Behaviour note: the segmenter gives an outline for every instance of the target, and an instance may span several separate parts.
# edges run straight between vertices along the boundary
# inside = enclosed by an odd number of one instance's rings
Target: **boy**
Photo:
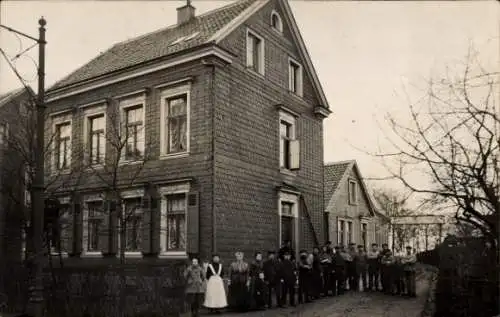
[[[267,294],[267,287],[266,283],[264,279],[264,273],[260,272],[254,282],[254,294],[253,294],[255,302],[255,307],[257,310],[261,310],[265,308],[266,304]]]
[[[284,252],[284,259],[281,263],[281,267],[280,274],[279,278],[282,286],[280,304],[285,305],[287,301],[287,296],[289,296],[289,305],[295,307],[295,286],[297,282],[297,268],[295,263],[291,259],[291,254],[288,252]]]
[[[373,243],[371,249],[367,253],[368,275],[368,289],[376,292],[379,288],[379,278],[380,274],[379,259],[379,252],[377,243]]]

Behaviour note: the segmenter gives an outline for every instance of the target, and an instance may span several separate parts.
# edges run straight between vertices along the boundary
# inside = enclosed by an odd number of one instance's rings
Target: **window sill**
[[[161,154],[159,158],[161,160],[165,160],[177,158],[182,158],[190,156],[188,151],[186,152],[175,153],[167,154]]]
[[[81,255],[81,258],[102,258],[103,256],[102,252],[98,251],[88,252],[83,251]]]
[[[53,176],[62,175],[66,175],[71,173],[71,170],[69,169],[65,169],[63,170],[52,170],[51,175]]]
[[[140,160],[120,160],[118,164],[119,166],[132,165],[136,165],[144,163],[144,160],[142,159]]]
[[[296,173],[291,170],[284,168],[280,168],[280,173],[283,174],[290,176],[296,176]]]
[[[265,73],[260,73],[262,72],[256,71],[252,68],[254,67],[248,66],[246,66],[246,69],[251,73],[262,78],[265,78]]]
[[[170,252],[163,252],[158,255],[158,258],[161,259],[187,259],[188,257],[187,253],[183,251],[172,251]]]
[[[68,256],[69,256],[67,252],[60,252],[62,253],[57,252],[53,252],[51,251],[50,255],[53,256],[59,256],[57,257],[61,256],[63,258],[68,258]]]
[[[289,89],[289,93],[296,98],[304,102],[303,95],[303,93],[300,93],[300,94]]]
[[[124,255],[125,258],[143,258],[143,256],[142,252],[138,251],[132,251],[128,252],[125,252]],[[118,252],[118,257],[120,256]]]

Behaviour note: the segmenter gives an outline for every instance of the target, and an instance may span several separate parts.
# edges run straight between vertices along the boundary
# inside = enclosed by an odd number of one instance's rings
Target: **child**
[[[264,274],[263,272],[259,272],[257,277],[254,281],[254,288],[253,286],[254,294],[253,294],[255,301],[255,307],[257,310],[261,310],[265,308],[266,304],[267,294],[267,284],[265,280],[264,279]]]

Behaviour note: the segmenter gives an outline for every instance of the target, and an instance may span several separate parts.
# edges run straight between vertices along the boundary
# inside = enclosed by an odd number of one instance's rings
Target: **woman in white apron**
[[[211,312],[217,312],[227,306],[227,302],[226,293],[223,280],[223,269],[220,263],[220,259],[218,255],[214,255],[212,261],[208,266],[206,274],[207,284],[206,292],[205,297],[204,306],[210,309]]]

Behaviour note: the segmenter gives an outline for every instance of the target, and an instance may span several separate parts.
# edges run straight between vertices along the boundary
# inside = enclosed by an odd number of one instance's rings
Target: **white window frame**
[[[300,97],[304,96],[303,95],[303,67],[301,63],[289,56],[288,61],[288,65],[289,83],[288,87],[290,92]],[[292,75],[292,69],[293,65],[298,66],[298,69],[295,75],[296,75],[295,79],[297,80],[297,89],[295,92],[293,89],[294,83],[293,81],[294,79]]]
[[[83,140],[85,151],[85,162],[93,167],[103,167],[104,163],[106,159],[107,143],[107,120],[106,105],[102,105],[98,106],[93,106],[84,109]],[[104,123],[104,143],[105,141],[104,147],[103,160],[103,164],[93,164],[89,162],[91,149],[88,147],[90,146],[89,141],[90,123],[90,119],[99,115],[103,115]]]
[[[293,249],[297,251],[297,247],[300,245],[299,228],[299,195],[287,192],[280,191],[278,197],[278,241],[281,241],[282,231],[281,219],[282,215],[282,202],[293,204],[292,211],[292,215],[294,223],[294,240],[296,240],[292,242]]]
[[[165,159],[177,157],[188,156],[190,151],[190,124],[191,94],[191,84],[188,84],[180,86],[166,89],[160,92],[160,99],[161,97],[160,104],[161,108],[160,111],[160,159]],[[187,120],[186,137],[187,147],[186,151],[182,152],[172,153],[168,153],[167,151],[169,139],[168,134],[168,126],[166,122],[168,118],[168,104],[166,100],[182,95],[186,95],[186,104]]]
[[[133,162],[143,162],[145,157],[146,129],[146,96],[144,92],[135,97],[123,97],[119,102],[119,116],[120,120],[119,125],[119,132],[120,142],[127,142],[126,137],[123,133],[125,129],[127,110],[134,107],[138,106],[142,106],[142,128],[141,132],[143,140],[141,148],[138,149],[142,151],[142,158],[136,160],[132,159],[126,160],[126,145],[121,149],[120,158],[120,164],[125,164]]]
[[[59,197],[58,199],[60,204],[63,205],[70,205],[70,209],[71,207],[71,200],[69,196],[65,196],[63,197]],[[58,251],[51,248],[50,249],[51,255],[58,256],[60,256],[64,258],[68,257],[68,252],[56,252]],[[59,223],[61,214],[60,216],[59,214],[58,225]],[[74,235],[73,229],[72,231],[72,235]],[[60,233],[61,235],[61,232]]]
[[[282,32],[283,34],[283,24],[282,19],[278,12],[276,10],[272,10],[270,17],[270,24],[273,30],[274,30],[281,34]],[[273,26],[273,17],[276,16],[278,20],[278,26],[276,27]]]
[[[354,242],[354,223],[352,219],[346,218],[338,217],[337,222],[337,243],[341,244],[340,243],[341,232],[340,227],[341,221],[343,222],[344,226],[342,229],[343,238],[344,242],[344,246],[347,247],[353,240]],[[349,222],[351,225],[351,230],[352,231],[348,232],[349,224],[348,226]]]
[[[346,241],[347,245],[354,242],[354,225],[352,220],[347,220],[345,221],[346,229],[345,227]],[[351,225],[350,227],[350,231],[348,231],[349,227],[349,223]]]
[[[173,257],[187,258],[187,251],[189,240],[187,236],[186,249],[185,251],[167,251],[167,196],[170,195],[181,194],[185,194],[186,202],[186,214],[185,218],[186,226],[186,236],[188,235],[188,231],[187,227],[189,214],[188,213],[188,206],[187,201],[190,190],[190,184],[186,182],[187,183],[182,183],[165,186],[159,188],[159,192],[161,199],[161,214],[160,247],[160,251],[159,258],[166,257],[170,258]]]
[[[73,150],[72,152],[73,146],[73,121],[72,114],[63,114],[52,117],[52,123],[51,121],[52,129],[52,135],[50,136],[51,148],[52,152],[51,159],[51,170],[53,174],[58,173],[68,173],[71,169]],[[57,145],[57,126],[69,123],[71,135],[69,145],[69,152],[68,164],[69,168],[65,169],[59,169],[57,165],[57,159],[56,157],[57,153],[56,149]]]
[[[346,220],[342,218],[338,218],[340,219],[337,219],[337,244],[341,245],[342,240],[344,240],[343,246],[344,245],[346,241],[345,236],[346,235],[345,226]],[[341,239],[342,238],[344,239]]]
[[[358,183],[353,179],[349,179],[348,182],[348,203],[351,205],[357,205],[358,203]],[[352,199],[351,186],[353,183],[354,185],[354,199]]]
[[[2,147],[6,145],[8,140],[9,134],[9,124],[6,122],[0,122],[0,147]]]
[[[81,229],[82,235],[81,240],[82,248],[81,257],[89,257],[98,258],[103,257],[102,251],[87,251],[88,238],[89,237],[85,238],[85,234],[89,235],[88,234],[88,224],[89,226],[88,219],[89,211],[87,207],[87,203],[91,203],[102,202],[105,215],[105,217],[109,217],[109,213],[107,212],[105,204],[105,200],[103,196],[99,194],[89,195],[84,196],[82,200],[83,204],[82,225],[82,231]],[[87,230],[84,229],[87,225]]]
[[[278,127],[279,131],[279,167],[281,172],[290,174],[294,176],[293,170],[285,167],[283,161],[282,152],[284,151],[283,146],[281,140],[281,122],[283,121],[291,126],[291,132],[290,141],[296,141],[297,139],[296,135],[297,129],[295,116],[284,111],[280,109],[279,116],[279,123]],[[291,156],[291,149],[290,147],[288,155]]]
[[[131,190],[127,190],[120,193],[122,208],[122,212],[126,211],[125,210],[125,200],[130,199],[135,199],[139,198],[142,200],[144,196],[144,189],[133,189]],[[119,257],[121,252],[121,224],[118,217],[117,222],[117,227],[118,229],[116,233],[117,235],[117,257]],[[124,254],[126,258],[142,258],[143,256],[142,250],[137,251],[125,251]],[[142,215],[144,218],[144,208],[142,211]],[[142,231],[142,226],[141,229]]]
[[[365,245],[366,249],[368,249],[370,245],[371,241],[370,236],[370,227],[369,222],[365,220],[361,220],[360,225],[360,234],[361,242],[363,239],[363,225],[366,225],[366,238]]]
[[[248,28],[247,27],[246,38],[245,36],[246,44],[246,68],[253,72],[261,75],[265,75],[265,43],[264,38],[260,36],[256,33]],[[253,67],[250,63],[250,59],[251,53],[250,55],[249,39],[250,35],[260,40],[259,54],[260,60],[260,65],[259,63],[257,72],[253,69]],[[253,55],[252,58],[253,60]]]

